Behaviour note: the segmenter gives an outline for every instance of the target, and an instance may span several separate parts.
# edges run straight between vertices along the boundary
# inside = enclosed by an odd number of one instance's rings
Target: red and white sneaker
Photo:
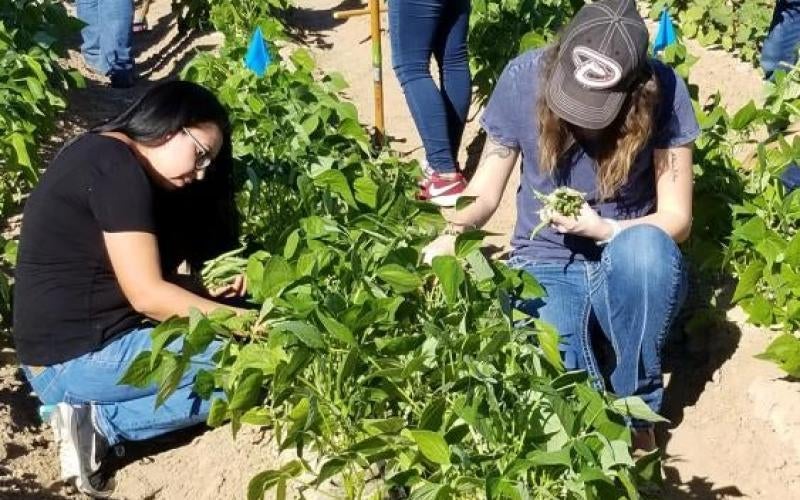
[[[465,179],[460,173],[448,174],[439,174],[434,172],[423,180],[420,184],[420,188],[419,199],[428,201],[442,207],[453,207],[466,188],[467,184]]]

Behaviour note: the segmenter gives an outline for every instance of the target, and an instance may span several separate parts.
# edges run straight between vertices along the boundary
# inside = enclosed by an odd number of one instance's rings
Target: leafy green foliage
[[[528,49],[542,47],[551,42],[559,31],[584,4],[584,0],[472,0],[471,7],[469,43],[470,66],[478,102],[483,103],[487,100],[495,86],[505,65],[513,58]]]
[[[516,327],[508,311],[509,296],[538,296],[542,289],[526,274],[485,258],[479,248],[486,233],[472,230],[456,239],[457,256],[436,258],[430,267],[421,263],[420,252],[445,223],[434,206],[414,201],[416,165],[404,163],[389,152],[375,152],[352,104],[341,101],[338,94],[346,85],[338,74],[315,80],[314,62],[302,49],[283,60],[279,56],[261,80],[241,66],[242,38],[233,36],[221,56],[201,55],[187,68],[184,76],[212,88],[231,111],[239,203],[249,258],[245,267],[251,300],[258,309],[252,316],[211,315],[169,320],[154,330],[153,350],[132,364],[123,382],[158,386],[160,402],[170,393],[191,355],[207,347],[214,337],[226,341],[216,356],[217,367],[197,377],[197,393],[213,399],[209,425],[230,422],[234,434],[242,424],[272,425],[281,448],[294,448],[302,459],[308,448],[323,457],[319,465],[300,460],[255,476],[248,487],[248,498],[261,498],[268,489],[281,498],[289,482],[311,475],[310,488],[339,475],[349,497],[362,493],[367,469],[380,463],[386,485],[408,487],[413,498],[498,498],[528,493],[555,498],[638,497],[636,487],[658,481],[656,467],[643,474],[633,463],[625,417],[658,418],[631,399],[615,403],[612,397],[595,392],[583,373],[565,373],[559,356],[557,333],[537,324]],[[226,19],[225,29],[234,35],[246,29]]]
[[[62,40],[78,27],[77,21],[69,17],[61,4],[54,1],[21,1],[1,0],[0,5],[0,99],[3,103],[3,112],[0,116],[0,159],[3,167],[0,171],[0,213],[5,218],[18,204],[22,195],[30,189],[38,178],[39,162],[37,156],[38,144],[52,129],[54,115],[66,107],[62,94],[70,82],[81,83],[76,73],[65,73],[56,62],[57,55],[63,51]]]
[[[668,7],[671,13],[676,19],[683,35],[687,37],[696,39],[705,46],[716,46],[735,53],[743,60],[753,63],[757,62],[762,42],[768,31],[775,2],[771,0],[656,0],[651,2],[650,17],[656,20],[664,6]]]

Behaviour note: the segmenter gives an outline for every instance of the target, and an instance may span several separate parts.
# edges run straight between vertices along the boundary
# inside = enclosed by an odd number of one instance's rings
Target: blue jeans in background
[[[517,301],[516,307],[535,318],[544,320],[557,328],[561,337],[561,348],[566,368],[570,370],[586,370],[598,388],[603,389],[605,384],[591,338],[591,325],[594,318],[613,349],[609,380],[611,385],[608,389],[620,396],[640,396],[656,413],[660,410],[663,394],[661,355],[667,334],[685,298],[687,291],[687,277],[681,252],[672,239],[661,229],[651,225],[637,225],[624,230],[608,244],[598,262],[538,262],[519,256],[512,257],[508,264],[531,273],[545,289],[547,296],[538,299]],[[633,425],[639,427],[649,424],[634,421]]]
[[[789,70],[785,65],[794,66],[797,61],[797,50],[800,44],[800,0],[778,0],[774,9],[772,22],[767,36],[763,43],[761,55],[761,65],[767,79],[771,78],[773,72],[779,69]]]
[[[76,0],[77,17],[87,25],[81,31],[83,42],[81,46],[81,51],[86,63],[98,72],[104,75],[132,73],[134,64],[132,50],[132,25],[134,13],[133,0]]]
[[[469,26],[470,0],[398,0],[389,2],[389,26],[393,65],[397,77],[402,87],[414,121],[422,140],[429,166],[438,173],[451,173],[456,171],[458,153],[471,99],[471,79],[468,62],[467,35]],[[440,71],[440,88],[435,84],[430,71],[431,55],[436,58]]]
[[[47,405],[65,402],[72,404],[92,403],[96,411],[96,425],[111,447],[124,440],[133,441],[144,440],[206,421],[212,401],[202,400],[192,390],[195,377],[200,369],[213,369],[214,365],[210,358],[222,346],[219,341],[212,342],[207,350],[193,358],[176,391],[159,407],[155,407],[157,386],[139,388],[117,384],[138,354],[151,348],[151,327],[132,331],[110,343],[102,349],[62,363],[44,367],[23,366],[23,371],[40,400]],[[181,349],[182,341],[177,339],[166,348],[176,352]]]

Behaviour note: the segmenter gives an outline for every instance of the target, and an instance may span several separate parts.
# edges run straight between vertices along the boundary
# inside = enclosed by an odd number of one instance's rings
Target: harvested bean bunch
[[[576,217],[580,214],[580,210],[585,202],[584,198],[585,194],[568,187],[559,187],[552,192],[546,195],[534,190],[534,195],[541,201],[543,206],[539,211],[539,215],[541,222],[535,227],[530,236],[532,240],[538,232],[550,222],[554,214],[571,217]]]
[[[240,256],[245,251],[244,247],[226,253],[206,262],[201,272],[203,283],[207,289],[212,290],[232,283],[235,278],[245,272],[249,260]]]

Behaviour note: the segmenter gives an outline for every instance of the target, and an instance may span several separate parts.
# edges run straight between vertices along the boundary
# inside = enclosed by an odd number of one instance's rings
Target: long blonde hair
[[[610,199],[626,182],[634,161],[651,136],[655,116],[660,99],[660,94],[657,79],[651,70],[649,78],[636,83],[623,108],[613,126],[617,128],[616,136],[611,138],[612,145],[600,152],[598,158],[597,182],[600,200]],[[545,51],[543,62],[537,110],[539,134],[538,141],[540,171],[553,177],[557,174],[559,161],[575,141],[567,123],[553,112],[546,103],[545,90],[555,67],[560,43],[556,43]]]

